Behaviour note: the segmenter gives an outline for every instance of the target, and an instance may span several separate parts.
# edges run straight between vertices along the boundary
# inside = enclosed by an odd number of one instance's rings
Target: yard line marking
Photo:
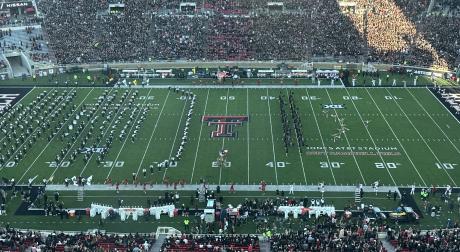
[[[327,149],[325,145],[325,144],[317,119],[311,100],[312,99],[308,99],[312,112],[318,131],[323,147],[327,161],[329,165],[329,168],[331,172],[333,180],[335,185],[337,185],[337,184],[333,170],[333,169],[330,164],[331,164],[329,157],[329,154],[327,153]],[[306,92],[308,97],[310,97],[308,90],[308,88],[305,88]]]
[[[441,131],[443,134],[456,150],[458,154],[459,153],[460,155],[460,151],[457,147],[442,129],[439,125],[426,110],[415,96],[408,90],[407,90],[416,101],[423,110],[427,113],[430,118]],[[444,109],[447,109],[431,91],[427,88],[427,92],[428,92],[441,104]],[[458,123],[458,119],[450,113],[448,114],[450,114],[455,118]],[[451,128],[449,127],[451,126],[447,125],[448,128]],[[444,140],[445,142],[445,139]]]
[[[137,177],[142,166],[146,155],[150,146],[151,142],[152,139],[157,127],[164,109],[170,94],[170,90],[168,90],[168,92],[164,102],[160,111],[156,122],[154,126],[154,128],[150,136],[147,146],[144,151],[143,156],[139,165],[138,169],[136,173],[136,177]]]
[[[87,123],[76,139],[67,152],[62,159],[62,161],[58,164],[57,164],[55,169],[49,177],[49,178],[53,177],[56,172],[60,166],[60,164],[61,164],[65,161],[65,157],[69,154],[73,147],[77,142],[80,136],[84,131],[87,126],[89,125],[89,120]],[[78,109],[87,98],[89,95],[94,89],[95,88],[93,88],[84,99],[78,106],[77,109]],[[113,88],[112,88],[109,93],[108,95],[112,92]],[[96,112],[100,109],[98,108]],[[77,110],[75,111],[78,112]],[[102,107],[101,105],[100,107]]]
[[[272,120],[271,116],[270,99],[267,99],[267,103],[269,114],[269,118],[271,134],[272,148],[273,156],[274,160],[273,160],[275,172],[276,183],[278,186],[279,182],[278,184],[277,166],[277,162],[276,158],[274,142],[273,131]],[[268,87],[266,90],[267,94],[267,97],[269,97],[269,94],[268,89],[269,91]]]
[[[142,111],[145,106],[147,100],[146,98],[143,102],[143,103],[139,109],[139,111],[136,117],[133,121],[129,131],[126,136],[122,145],[114,161],[113,162],[108,174],[106,177],[106,181],[108,179],[112,171],[115,166],[116,162],[117,162],[120,155],[121,154],[126,143],[129,138],[134,127],[136,122],[143,111]],[[149,89],[149,91],[147,95],[147,97],[149,96],[152,90],[153,89]]]
[[[31,163],[27,169],[20,178],[17,182],[19,185],[19,183],[24,177],[32,167],[35,163],[41,156],[52,141],[57,135],[57,134],[52,137],[51,141],[48,142],[42,150],[36,157],[32,163]],[[58,104],[57,104],[56,108],[64,102],[67,100],[65,99],[68,95],[68,94],[72,92],[75,88],[72,88],[64,97],[63,95],[63,100]],[[26,138],[23,144],[26,143],[27,139],[31,136],[33,135],[33,134],[40,126],[36,128],[28,138]],[[45,119],[49,117],[52,114],[50,113]],[[63,127],[62,126],[59,130],[59,131],[62,130]],[[83,103],[84,99],[80,104],[79,106]],[[18,149],[19,149],[23,146],[21,145]],[[3,168],[0,169],[0,170],[1,171]],[[54,109],[53,113],[55,111]],[[87,95],[85,98],[86,99]],[[70,118],[69,119],[70,121]],[[14,154],[13,155],[14,157]]]
[[[305,185],[308,185],[307,181],[306,176],[303,160],[301,146],[299,144],[297,131],[295,130],[294,129],[296,137],[298,146],[298,152],[300,159],[302,169],[303,173],[304,181],[305,181]],[[285,88],[287,96],[288,97],[289,97],[289,93],[287,89],[288,88]]]
[[[437,161],[438,163],[442,163],[432,149],[427,143],[426,141],[418,130],[410,119],[406,114],[405,111],[404,111],[396,100],[397,99],[392,99],[401,111],[402,111],[406,118],[415,130],[425,144],[433,155]],[[443,168],[443,169],[445,172],[447,176],[448,176],[455,186],[457,186],[457,185],[453,179],[444,167]],[[389,95],[392,95],[386,87],[385,90]]]
[[[346,135],[345,130],[343,133],[348,146],[349,148],[350,146],[350,151],[351,153],[358,170],[361,177],[365,185],[366,184],[367,184],[365,179],[360,168],[359,163],[358,163],[355,155],[353,149],[352,151],[351,145],[348,138],[347,133]],[[328,91],[328,89],[325,89],[326,92],[330,102],[333,104],[333,102],[330,95]],[[335,113],[337,117],[337,120],[339,120],[339,116],[336,109],[334,108],[333,110]],[[394,181],[392,177],[393,183]],[[340,122],[339,123],[340,125]],[[396,183],[395,184],[396,186]]]
[[[382,156],[379,149],[378,149],[373,137],[372,136],[362,117],[360,112],[359,112],[355,103],[353,99],[350,99],[361,121],[365,129],[369,136],[371,141],[373,144],[378,155],[389,175],[395,186],[397,186],[396,182],[395,181]],[[351,97],[351,96],[347,88],[345,88],[346,91],[349,97]],[[388,141],[388,137],[386,140]]]
[[[249,138],[250,140],[249,129],[249,121],[246,126],[247,126],[247,159],[248,181],[247,179],[248,185],[250,182],[250,151],[249,147],[250,143]],[[247,94],[247,103],[246,101],[247,108],[246,112],[248,117],[248,120],[252,120],[249,117],[249,90],[250,89],[246,88]]]
[[[112,125],[112,123],[116,121],[117,116],[123,108],[123,105],[128,101],[130,96],[133,89],[130,89],[128,94],[125,99],[117,110],[117,111],[107,127],[103,135],[103,137],[106,137],[105,136],[110,129]],[[79,175],[80,176],[81,176],[88,166],[91,160],[94,155],[94,153],[91,153],[90,157],[87,161],[85,165]],[[104,138],[102,138],[101,138],[99,142],[96,144],[98,145],[102,142]],[[89,125],[88,124],[84,126],[86,127],[85,128]],[[112,88],[110,92],[114,89]],[[79,134],[82,134],[83,130],[82,132]],[[99,109],[100,108],[96,109],[99,110]],[[74,145],[76,142],[75,140],[75,142]],[[100,107],[102,107],[101,105]]]
[[[47,93],[43,98],[41,102],[38,103],[29,110],[29,113],[25,114],[24,117],[29,116],[31,111],[32,113],[36,107],[43,103],[42,101],[47,98],[55,89],[55,87],[48,92]],[[19,104],[28,94],[32,92],[32,90],[36,89],[35,87],[31,90],[12,107],[13,108]],[[6,136],[1,139],[0,138],[0,142],[1,144],[6,137]],[[9,114],[11,110],[9,110],[8,112]],[[2,116],[5,117],[6,115],[6,114]],[[41,93],[40,91],[39,95]]]
[[[193,183],[194,171],[196,166],[196,162],[200,145],[203,127],[203,122],[202,124],[201,119],[200,117],[201,127],[200,125],[200,130],[198,138],[199,139],[197,144],[195,156],[193,164],[191,177],[190,182],[190,184]],[[208,101],[210,91],[209,87],[208,89],[205,104],[204,108],[203,115],[206,115],[206,112]]]
[[[231,89],[227,88],[226,102],[225,111],[225,115],[226,117],[228,112],[229,90]],[[224,164],[222,164],[220,165],[219,174],[219,180],[218,184],[220,185],[221,183],[222,173],[222,169],[224,166]],[[225,137],[223,137],[222,141],[222,145],[221,150],[223,150],[225,145]]]
[[[370,93],[366,87],[365,89],[366,91],[376,107],[379,112],[390,130],[398,143],[401,147],[404,153],[408,159],[411,164],[414,168],[425,186],[427,186],[426,182],[425,181],[419,172],[409,155],[406,150],[402,144],[400,140],[405,140],[403,139],[399,139],[395,133],[393,129],[380,109],[380,108],[373,98],[373,97]]]
[[[184,116],[184,112],[187,104],[187,101],[190,99],[186,98],[184,103],[181,115],[176,131],[175,135],[170,151],[168,159],[169,161],[171,158],[171,156],[173,152],[178,133],[180,129],[181,123]],[[169,167],[168,167],[164,169],[163,182],[166,176],[167,170],[168,172]]]

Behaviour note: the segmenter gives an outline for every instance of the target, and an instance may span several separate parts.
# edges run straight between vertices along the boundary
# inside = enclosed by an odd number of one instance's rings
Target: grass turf
[[[133,143],[129,137],[124,142],[117,139],[130,110],[121,119],[122,123],[115,129],[115,140],[103,164],[98,164],[94,154],[87,164],[80,153],[75,161],[57,168],[53,162],[57,153],[70,141],[71,147],[69,153],[79,148],[81,139],[61,141],[59,136],[64,133],[71,120],[63,121],[62,116],[50,121],[51,126],[37,141],[20,162],[0,168],[3,176],[26,184],[27,179],[37,175],[38,181],[53,177],[53,183],[62,183],[65,177],[93,175],[93,183],[103,183],[107,177],[119,182],[126,178],[130,179],[133,172],[137,173],[140,182],[161,183],[166,176],[173,180],[183,179],[188,183],[196,183],[202,178],[213,184],[256,184],[263,180],[271,184],[316,184],[320,182],[341,185],[361,183],[368,185],[377,180],[386,185],[403,185],[414,184],[423,186],[432,184],[457,186],[456,181],[460,174],[457,166],[460,162],[460,124],[426,88],[407,89],[403,88],[305,89],[255,89],[230,87],[222,89],[192,89],[198,98],[190,127],[189,140],[181,160],[176,167],[150,173],[144,178],[141,171],[152,163],[162,161],[174,154],[179,144],[188,106],[182,95],[166,89],[139,89],[139,95],[135,102],[141,106],[150,107],[146,120]],[[308,146],[300,150],[294,145],[286,156],[283,145],[278,95],[294,91],[295,101],[300,110],[304,137]],[[233,128],[238,136],[231,138],[213,138],[209,136],[215,128],[201,122],[202,115],[249,115],[249,121]],[[72,103],[78,106],[93,106],[96,100],[103,93],[104,88],[76,88],[77,94]],[[228,159],[231,167],[211,167],[222,148],[229,149]],[[27,105],[41,92],[51,88],[35,88],[20,102]],[[52,140],[46,138],[59,122],[65,123]],[[342,119],[346,129],[339,139],[332,138],[341,127],[338,118]],[[106,131],[112,124],[102,127],[105,139],[108,135]],[[70,91],[74,88],[59,88],[60,93]],[[0,133],[0,140],[6,142],[4,133]],[[124,88],[115,96],[118,101]],[[95,143],[96,139],[89,139],[88,145]],[[87,120],[79,119],[78,123],[82,122],[87,126]],[[100,119],[96,128],[103,125]],[[115,106],[108,109],[117,112]],[[100,108],[95,115],[101,116]],[[88,132],[88,126],[82,132]]]

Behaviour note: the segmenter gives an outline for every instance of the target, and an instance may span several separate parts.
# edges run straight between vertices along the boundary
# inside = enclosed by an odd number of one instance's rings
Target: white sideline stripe
[[[120,149],[114,161],[113,162],[111,167],[106,178],[107,179],[108,179],[112,171],[115,166],[116,162],[117,162],[119,157],[122,152],[125,145],[131,134],[132,130],[134,127],[135,123],[138,119],[141,114],[144,107],[147,102],[148,99],[145,99],[135,119],[134,119],[129,131],[126,136]],[[153,89],[150,89],[147,95],[147,97],[149,96],[152,90]]]
[[[413,123],[399,104],[396,100],[397,99],[392,99],[398,107],[403,113],[409,122],[415,130],[425,144],[433,155],[437,161],[438,163],[442,163],[432,149],[427,143],[426,141],[418,130]],[[455,186],[457,186],[457,185],[453,179],[444,167],[443,169],[447,176],[448,176]],[[389,90],[385,88],[385,90],[389,95],[393,95],[388,91]]]
[[[273,160],[275,172],[276,183],[278,186],[279,182],[278,184],[277,166],[277,163],[275,149],[274,143],[273,130],[271,114],[270,101],[270,99],[267,99],[267,103],[269,114],[269,118],[271,134],[272,148],[273,156],[274,160]],[[267,97],[269,97],[269,93],[268,91],[269,89],[267,87]]]
[[[250,89],[246,88],[247,93],[246,91],[247,97],[246,96],[247,101],[246,102],[247,108],[246,112],[248,117],[247,127],[247,169],[248,171],[247,176],[248,180],[247,181],[249,185],[250,181],[250,144],[249,120],[251,120],[251,118],[249,118],[249,90]]]
[[[419,172],[409,155],[406,150],[402,144],[400,140],[395,133],[393,129],[382,112],[370,93],[366,87],[366,91],[376,107],[382,117],[398,143],[401,147],[404,153],[408,159],[411,164],[414,168],[418,174],[420,178],[424,184],[424,186],[428,186],[427,185],[425,181]]]
[[[226,102],[225,111],[225,115],[226,117],[228,113],[228,109],[229,93],[230,89],[228,87],[227,89]],[[224,164],[222,164],[219,169],[219,183],[218,183],[220,186],[221,182],[222,174],[222,170],[224,166]],[[225,145],[225,137],[223,137],[222,141],[222,145],[221,150],[223,150]]]
[[[408,90],[407,90],[414,98],[416,101],[425,112],[441,131],[443,134],[456,150],[458,154],[459,153],[460,155],[460,151],[457,147],[451,140],[451,138],[447,136],[447,135],[442,129],[439,125],[432,117],[413,94]],[[427,92],[429,92],[434,98],[436,100],[440,103],[443,108],[447,110],[447,109],[439,100],[427,87]],[[458,120],[448,109],[448,113],[458,122]]]
[[[308,185],[307,181],[306,176],[304,165],[302,154],[301,147],[299,144],[298,139],[297,131],[295,131],[296,138],[297,140],[298,148],[298,152],[300,159],[302,169],[305,185]],[[289,98],[289,94],[288,89],[285,89],[288,96]]]
[[[362,179],[364,184],[367,184],[365,179],[360,168],[359,163],[358,163],[355,155],[353,150],[352,149],[349,141],[348,138],[347,134],[344,131],[344,136],[348,145],[349,148],[350,146],[350,151],[351,153],[358,170],[360,175]],[[326,92],[330,102],[333,104],[333,102],[330,95],[328,91],[328,89],[325,89]],[[334,108],[333,110],[335,113],[337,117],[338,120],[339,118],[339,116],[336,109]],[[396,185],[396,184],[393,178],[391,177],[393,181],[394,184]]]
[[[195,156],[193,164],[191,177],[190,182],[191,183],[193,183],[194,171],[196,166],[196,162],[200,145],[202,132],[203,128],[203,123],[200,117],[201,127],[200,125],[200,130],[197,144]],[[210,90],[211,89],[208,89],[204,108],[203,115],[207,114],[206,113],[206,112],[208,101]]]
[[[174,149],[175,145],[175,144],[177,137],[181,124],[182,120],[184,116],[184,112],[187,104],[187,101],[190,99],[187,97],[184,102],[184,103],[181,116],[179,121],[178,124],[176,131],[175,136],[173,140],[169,155],[168,160],[170,159]],[[169,170],[169,166],[168,168],[165,168],[164,171],[163,180],[165,179],[167,171]]]
[[[32,167],[35,163],[40,157],[44,152],[49,145],[57,134],[45,145],[45,146],[42,150],[37,156],[20,178],[17,182],[18,183],[20,182]],[[58,104],[56,105],[58,106],[65,102],[65,97],[76,88],[72,88],[63,98],[63,100]],[[41,127],[37,127],[28,138],[26,138],[24,142],[18,149],[20,149],[30,136],[32,136],[35,131]],[[51,113],[45,118],[46,120],[51,114]],[[4,168],[0,169],[0,170],[1,171]],[[62,128],[58,129],[61,130]]]
[[[169,89],[166,97],[159,114],[153,130],[151,134],[146,148],[145,149],[143,156],[139,165],[138,169],[136,173],[136,178],[138,175],[141,167],[142,167],[146,154],[147,153],[150,146],[151,141],[156,130],[162,114],[168,99],[170,94],[170,90]]]
[[[308,90],[308,88],[306,88],[306,94],[307,94],[310,106],[314,119],[322,144],[323,148],[332,176],[335,185],[337,185],[337,184],[333,170],[333,169],[330,164],[331,164],[327,150],[319,125],[315,112],[313,108],[313,107]]]
[[[396,183],[390,171],[387,166],[387,165],[382,156],[379,149],[378,149],[376,144],[372,136],[362,117],[360,112],[359,112],[357,107],[353,99],[350,99],[360,119],[374,146],[384,166],[393,182],[396,187]],[[349,93],[348,89],[345,89],[349,97],[351,97],[350,93]],[[420,177],[420,174],[419,175]],[[423,182],[423,179],[422,180]]]
[[[117,111],[114,116],[114,117],[110,122],[105,131],[103,135],[104,138],[105,136],[110,129],[110,128],[112,124],[116,119],[118,114],[122,111],[123,105],[129,98],[130,94],[131,94],[132,90],[129,90],[129,92],[125,100],[117,110]],[[90,157],[81,171],[79,176],[81,176],[84,172],[88,166],[91,160],[94,155],[94,153],[91,153]],[[101,138],[101,139],[97,144],[99,145],[103,140],[103,138]],[[114,90],[113,87],[110,91],[110,93]],[[86,123],[85,128],[89,125],[87,124]],[[99,108],[103,106],[101,106],[96,110],[99,111]],[[83,130],[82,132],[79,134],[82,134]],[[75,141],[74,145],[76,143]]]

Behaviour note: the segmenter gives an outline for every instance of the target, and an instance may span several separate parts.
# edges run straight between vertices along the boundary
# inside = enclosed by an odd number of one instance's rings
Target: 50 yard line
[[[226,102],[225,111],[225,116],[227,116],[228,112],[228,108],[229,94],[229,90],[231,89],[227,88]],[[222,170],[225,165],[226,164],[222,164],[220,165],[219,174],[219,183],[218,183],[220,186],[221,182],[222,174]],[[225,145],[225,136],[222,140],[222,145],[221,150],[223,150]]]
[[[270,98],[268,90],[269,90],[267,87],[267,103],[269,114],[269,119],[271,136],[272,146],[273,157],[273,161],[275,172],[276,183],[278,186],[279,182],[278,184],[277,166],[276,156],[274,143],[273,130],[271,114],[270,102]]]
[[[358,169],[360,175],[365,185],[366,183],[366,181],[363,175],[358,162],[357,161],[356,157],[353,150],[351,149],[351,145],[349,141],[346,133],[344,131],[343,133],[345,138],[351,153],[355,163]],[[325,89],[326,92],[330,102],[333,104],[333,102],[329,93],[327,89]],[[337,120],[339,120],[339,116],[336,109],[333,109],[335,113]],[[396,185],[396,184],[390,173],[390,177],[391,177],[394,184]],[[339,126],[341,126],[340,124],[340,120],[339,122]]]
[[[247,94],[247,99],[246,104],[247,108],[246,112],[248,117],[247,128],[247,182],[249,185],[250,181],[250,152],[249,147],[250,141],[249,128],[249,120],[251,120],[249,117],[249,88],[246,88]]]
[[[193,164],[191,177],[190,180],[190,184],[193,183],[194,171],[196,166],[196,162],[200,145],[201,138],[203,127],[203,123],[201,119],[200,120],[201,125],[198,139],[198,143],[197,144],[195,156]],[[210,90],[208,87],[206,98],[203,114],[203,117],[206,113],[206,112],[208,101]]]

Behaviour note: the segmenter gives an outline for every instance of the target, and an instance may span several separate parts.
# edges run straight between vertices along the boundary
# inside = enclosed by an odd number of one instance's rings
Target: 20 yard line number
[[[391,169],[395,169],[401,165],[400,163],[388,162],[385,163],[379,162],[375,163],[374,164],[377,169],[384,169],[386,168]]]
[[[102,167],[108,168],[112,167],[112,166],[120,168],[123,167],[125,162],[123,161],[103,161],[101,164],[104,166]],[[49,169],[50,168],[56,168],[58,167],[58,163],[56,161],[53,161],[44,163],[48,164]],[[60,163],[59,167],[64,168],[66,168],[70,166],[71,162],[69,161],[64,161]],[[16,164],[10,164],[13,166],[6,166],[9,165],[10,162],[6,164],[5,167],[12,167]]]

